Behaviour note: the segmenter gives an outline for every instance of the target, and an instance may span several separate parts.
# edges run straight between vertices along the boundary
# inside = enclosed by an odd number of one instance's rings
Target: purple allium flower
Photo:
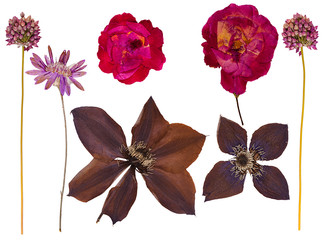
[[[49,57],[45,55],[45,64],[39,56],[33,53],[33,57],[30,58],[33,65],[38,70],[31,70],[26,72],[27,74],[34,75],[39,75],[34,79],[36,84],[38,84],[46,80],[47,80],[45,87],[46,90],[50,88],[53,85],[58,87],[62,96],[66,93],[69,97],[71,90],[69,85],[73,82],[75,86],[81,90],[84,90],[83,86],[74,78],[80,77],[86,74],[86,72],[82,71],[87,65],[82,66],[86,60],[82,60],[77,63],[70,66],[66,65],[68,61],[70,55],[70,51],[64,50],[60,56],[59,61],[54,62],[52,51],[50,46],[48,45]]]
[[[40,34],[39,21],[35,21],[31,16],[26,17],[25,19],[25,14],[23,12],[20,14],[21,18],[19,19],[15,16],[11,19],[9,19],[9,24],[6,29],[6,35],[8,44],[7,45],[17,44],[19,46],[23,46],[26,48],[23,50],[27,51],[34,47],[38,47],[37,44],[39,41],[41,37],[38,35]]]
[[[319,26],[314,26],[311,20],[304,15],[298,14],[294,14],[292,19],[287,19],[283,27],[283,32],[282,34],[284,43],[285,43],[287,48],[291,50],[296,49],[296,52],[299,52],[299,55],[301,55],[300,48],[304,46],[308,47],[309,49],[313,49],[317,50],[316,46],[317,42],[318,34],[317,27]]]

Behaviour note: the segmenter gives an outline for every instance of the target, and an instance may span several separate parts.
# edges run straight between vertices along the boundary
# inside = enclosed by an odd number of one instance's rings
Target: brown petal
[[[195,161],[202,149],[205,140],[205,136],[201,134],[189,127],[185,125],[176,123],[177,124],[170,124],[167,132],[161,140],[156,144],[152,145],[152,149],[151,153],[153,153],[155,158],[157,159],[155,163],[155,168],[160,168],[166,171],[174,173],[183,171]]]
[[[122,220],[126,217],[136,198],[137,192],[137,182],[135,176],[135,170],[132,166],[124,175],[117,185],[117,186],[111,189],[106,199],[101,213],[98,219],[98,222],[103,214],[109,215],[114,225],[118,221]]]
[[[278,158],[282,154],[286,147],[288,142],[288,126],[284,124],[272,123],[273,124],[268,124],[261,127],[253,133],[250,145],[250,148],[258,148],[258,150],[265,152],[261,156],[262,160],[270,160]]]
[[[100,108],[92,107],[81,107],[79,108],[75,108],[72,112],[74,119],[75,127],[78,135],[81,141],[85,147],[90,153],[93,157],[99,159],[99,160],[110,161],[118,157],[123,157],[120,151],[121,146],[126,144],[125,136],[121,128],[105,111]]]
[[[147,187],[161,204],[163,206],[171,211],[176,213],[195,214],[194,206],[195,198],[195,187],[192,179],[190,175],[186,170],[179,173],[171,173],[155,168],[152,173],[146,175],[142,175],[146,182]]]
[[[259,176],[253,177],[253,182],[255,187],[260,193],[266,197],[279,200],[288,200],[289,198],[289,191],[287,182],[284,176],[280,171],[278,168],[271,166],[262,166],[263,168],[262,176]]]
[[[96,159],[94,159],[85,167],[73,178],[69,184],[69,188],[70,190],[68,196],[72,196],[81,201],[86,202],[98,196],[104,192],[113,182],[121,173],[127,166],[126,162],[120,161],[112,161],[108,163],[103,162]]]
[[[215,165],[206,177],[203,188],[203,194],[205,197],[205,201],[233,196],[242,192],[243,190],[244,182],[245,178],[241,180],[233,175],[231,170],[234,166],[228,161],[221,161],[215,164]]]
[[[222,152],[230,154],[234,152],[232,148],[237,146],[239,145],[244,147],[245,149],[247,146],[247,134],[246,130],[236,123],[228,119],[221,116],[219,122],[217,132],[217,137],[219,148],[220,148]]]
[[[133,134],[132,143],[142,141],[148,145],[149,148],[153,144],[165,134],[168,129],[169,123],[164,119],[156,105],[151,96],[144,106],[142,111],[132,130],[132,136]]]

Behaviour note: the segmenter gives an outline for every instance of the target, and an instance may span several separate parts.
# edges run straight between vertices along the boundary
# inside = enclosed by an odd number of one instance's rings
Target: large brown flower
[[[165,120],[151,97],[144,106],[140,115],[132,130],[132,140],[131,145],[127,147],[125,136],[120,126],[100,108],[92,107],[81,107],[73,110],[74,122],[80,140],[93,157],[92,161],[73,178],[69,185],[70,190],[69,195],[74,197],[81,201],[86,202],[102,194],[124,170],[128,169],[117,185],[110,190],[98,220],[106,213],[112,220],[113,224],[124,219],[127,215],[136,198],[137,190],[137,184],[135,176],[135,170],[142,174],[148,188],[160,203],[166,208],[176,213],[194,214],[195,187],[192,179],[186,168],[194,162],[200,153],[206,137],[186,125],[176,123],[170,124]]]

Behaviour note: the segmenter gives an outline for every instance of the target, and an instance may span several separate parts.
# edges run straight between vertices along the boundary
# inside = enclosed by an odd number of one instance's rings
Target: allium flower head
[[[21,18],[19,19],[15,16],[11,19],[9,19],[9,24],[6,29],[6,35],[8,44],[7,45],[17,44],[19,46],[23,46],[25,47],[25,51],[27,51],[34,47],[38,47],[37,44],[39,41],[41,37],[38,35],[40,34],[39,21],[35,21],[30,15],[26,18],[24,13],[23,12],[20,14]]]
[[[317,27],[319,26],[314,26],[311,20],[304,15],[298,14],[294,14],[292,19],[287,19],[283,27],[283,32],[282,34],[284,43],[285,43],[287,48],[291,50],[296,49],[296,52],[299,52],[299,55],[301,55],[300,48],[305,46],[306,47],[317,50],[316,46],[317,42],[318,34]]]
[[[82,71],[87,65],[83,65],[86,60],[82,60],[75,64],[68,66],[67,65],[68,60],[70,55],[70,51],[64,50],[60,56],[58,61],[54,61],[52,51],[50,46],[48,45],[49,57],[45,55],[45,64],[39,56],[33,53],[33,57],[30,58],[33,65],[38,70],[30,70],[25,73],[32,75],[36,75],[38,76],[34,79],[36,84],[42,83],[43,81],[47,80],[45,87],[45,89],[49,89],[53,85],[58,87],[62,96],[66,93],[69,97],[71,90],[69,85],[73,82],[75,86],[81,90],[85,90],[82,86],[75,78],[80,77],[86,74],[86,72]]]

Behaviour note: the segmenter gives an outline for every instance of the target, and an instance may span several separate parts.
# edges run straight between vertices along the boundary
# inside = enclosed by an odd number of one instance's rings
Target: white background
[[[203,40],[201,31],[208,18],[216,11],[228,6],[231,1],[128,1],[124,0],[116,1],[17,1],[1,3],[0,12],[0,60],[1,86],[0,103],[1,107],[0,128],[0,239],[206,239],[305,239],[324,235],[327,211],[326,182],[326,102],[325,93],[327,86],[325,73],[326,67],[326,13],[321,1],[316,0],[306,1],[234,1],[239,5],[247,3],[255,5],[261,14],[267,17],[279,32],[279,40],[269,74],[248,84],[246,93],[239,98],[246,129],[250,138],[253,131],[265,124],[275,122],[289,124],[289,143],[283,155],[276,160],[266,163],[279,167],[288,181],[291,199],[287,201],[276,201],[264,197],[256,191],[249,176],[246,180],[243,193],[233,197],[204,203],[202,187],[206,175],[218,160],[228,160],[230,156],[219,151],[216,139],[216,130],[220,114],[239,123],[234,96],[224,90],[220,84],[220,70],[211,68],[204,64],[201,44]],[[20,197],[19,156],[21,77],[21,49],[5,44],[5,29],[9,19],[23,11],[40,21],[41,39],[38,46],[25,54],[25,70],[34,69],[29,60],[33,52],[43,57],[47,52],[47,46],[51,45],[54,55],[58,57],[64,49],[72,51],[68,65],[85,58],[87,75],[78,79],[85,88],[84,93],[73,86],[70,98],[65,96],[69,141],[66,195],[68,191],[68,183],[92,158],[77,137],[70,111],[78,106],[96,106],[102,108],[121,125],[129,143],[131,138],[130,131],[147,99],[152,95],[164,117],[170,122],[183,123],[208,136],[200,156],[188,169],[196,185],[196,216],[174,214],[160,205],[148,190],[139,174],[137,198],[127,217],[113,226],[109,217],[104,215],[97,225],[96,221],[108,192],[87,203],[83,203],[71,197],[64,196],[63,233],[58,232],[59,203],[64,161],[64,128],[59,92],[55,87],[45,91],[44,84],[34,85],[33,76],[25,75],[24,143],[25,233],[20,236]],[[128,86],[118,82],[112,75],[103,73],[98,67],[97,50],[100,33],[113,16],[124,12],[131,12],[137,20],[150,19],[155,27],[159,27],[164,35],[163,51],[167,60],[160,72],[152,70],[145,81]],[[284,21],[298,12],[307,15],[319,28],[318,51],[305,49],[307,77],[303,149],[303,197],[302,232],[297,232],[299,135],[302,93],[302,70],[301,59],[296,53],[285,48],[281,36]]]

